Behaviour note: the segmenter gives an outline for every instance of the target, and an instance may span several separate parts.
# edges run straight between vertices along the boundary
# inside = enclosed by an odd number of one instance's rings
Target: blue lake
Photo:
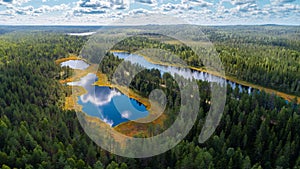
[[[133,120],[145,117],[149,114],[145,106],[137,101],[128,97],[116,89],[113,89],[109,87],[98,86],[94,86],[93,83],[98,80],[95,74],[90,73],[79,81],[75,82],[67,83],[70,85],[80,86],[84,87],[87,91],[87,93],[83,95],[78,97],[78,102],[82,107],[82,111],[86,113],[91,116],[100,118],[100,119],[108,124],[113,127],[121,123],[126,121]],[[118,104],[118,107],[114,106]]]

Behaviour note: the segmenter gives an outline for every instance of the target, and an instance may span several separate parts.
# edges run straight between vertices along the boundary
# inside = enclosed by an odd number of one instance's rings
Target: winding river
[[[238,87],[240,92],[244,91],[242,90],[248,90],[246,91],[250,94],[252,90],[252,88],[247,86],[241,85],[231,81],[225,79],[221,77],[215,76],[211,74],[204,72],[193,70],[186,68],[180,68],[172,66],[166,66],[152,63],[148,61],[143,57],[135,54],[131,54],[126,52],[114,52],[114,55],[119,57],[120,58],[130,62],[134,64],[138,64],[147,69],[158,69],[161,73],[162,74],[167,72],[171,74],[173,76],[176,74],[180,75],[189,79],[193,78],[199,80],[211,82],[216,82],[224,86],[225,82],[229,85],[234,89]]]

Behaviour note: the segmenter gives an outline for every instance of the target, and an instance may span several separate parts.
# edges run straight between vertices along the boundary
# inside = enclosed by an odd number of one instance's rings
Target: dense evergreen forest
[[[255,91],[250,95],[245,91],[241,92],[228,88],[225,110],[221,122],[213,136],[203,144],[198,144],[198,139],[209,105],[203,98],[197,121],[187,137],[173,149],[163,154],[154,157],[142,159],[133,159],[120,157],[103,150],[92,142],[80,126],[75,111],[67,111],[62,109],[67,91],[67,88],[58,82],[62,77],[58,74],[63,68],[55,64],[55,60],[66,56],[71,53],[78,54],[89,37],[79,37],[45,31],[37,32],[32,33],[13,32],[0,35],[0,168],[82,168],[133,169],[148,168],[221,168],[289,168],[293,169],[300,168],[300,109],[296,101],[287,103],[282,98],[259,91]],[[211,40],[216,43],[217,49],[224,63],[232,65],[227,73],[236,72],[241,73],[241,78],[280,90],[299,95],[299,28],[281,27],[277,28],[261,27],[253,27],[248,35],[244,29],[233,29],[220,27],[204,30],[211,33]],[[143,91],[157,87],[161,83],[167,85],[174,85],[169,93],[177,89],[170,76],[166,74],[161,78],[155,69],[142,72],[134,81],[147,77],[148,81],[134,83],[130,86],[138,91]],[[201,97],[209,99],[209,83],[198,81]],[[101,70],[109,74],[114,67],[105,67],[108,63],[117,64],[120,60],[110,55],[110,59],[103,63]],[[176,105],[178,101],[175,95],[168,103]],[[244,71],[259,76],[247,77]],[[270,78],[270,81],[262,82],[258,80]],[[261,29],[270,33],[265,36]],[[231,35],[231,31],[235,30],[236,34]],[[244,65],[243,69],[242,71],[239,65]],[[279,81],[272,79],[273,75]],[[282,35],[282,40],[277,38]],[[254,55],[250,56],[250,50]],[[144,85],[152,81],[150,85]],[[258,78],[255,82],[253,78]],[[146,95],[149,93],[140,93]]]
[[[213,44],[217,51],[224,66],[226,75],[227,75],[255,84],[265,87],[300,96],[300,34],[300,27],[294,27],[289,28],[283,27],[266,27],[242,27],[238,28],[232,27],[218,27],[213,29],[205,28],[201,29]],[[162,42],[154,39],[150,36],[145,35],[142,37],[134,37],[126,39],[114,46],[115,49],[133,52],[145,48],[157,48],[167,50],[178,55],[189,65],[197,68],[204,66],[201,59],[204,56],[197,56],[189,47],[182,44],[172,44]],[[172,63],[172,64],[177,63],[171,58],[166,56],[166,57],[159,58],[160,61]],[[160,40],[162,35],[156,35]],[[195,37],[197,36],[195,31]],[[192,40],[197,40],[196,38]]]

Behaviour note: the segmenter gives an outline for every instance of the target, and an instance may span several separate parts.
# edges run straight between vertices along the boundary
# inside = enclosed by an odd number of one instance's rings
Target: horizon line
[[[48,27],[53,26],[57,27],[61,26],[80,27],[103,27],[108,26],[106,27],[113,26],[151,26],[157,25],[155,26],[160,26],[179,25],[186,25],[205,26],[300,26],[300,24],[279,24],[271,23],[267,23],[265,24],[140,24],[142,25],[124,24],[107,25],[87,24],[86,25],[80,24],[0,24],[0,26],[27,26]]]

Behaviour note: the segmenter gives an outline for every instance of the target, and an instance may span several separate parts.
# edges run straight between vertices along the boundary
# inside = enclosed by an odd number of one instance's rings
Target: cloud
[[[300,12],[299,5],[291,2],[296,2],[292,0],[275,0],[268,4],[257,4],[256,1],[248,0],[243,1],[237,0],[221,0],[216,9],[216,17],[221,22],[226,22],[226,21],[251,24],[254,23],[258,24],[267,23],[279,23],[277,24],[285,23],[285,24],[291,21],[290,18],[295,17]],[[234,6],[225,5],[224,1],[225,2],[229,3]],[[243,18],[245,20],[243,23]]]
[[[94,93],[93,92],[80,96],[80,98],[83,103],[87,103],[89,102],[97,106],[102,106],[107,104],[111,102],[113,98],[113,97],[120,96],[121,94],[119,91],[115,90],[111,89],[113,90],[109,90],[109,93],[102,94],[101,97],[95,97]],[[97,77],[95,74],[91,73],[89,73],[89,74],[81,78],[80,81],[73,82],[67,83],[68,85],[73,86],[80,86],[84,87],[87,91],[93,91],[96,89],[92,85]]]
[[[94,83],[96,78],[98,77],[94,74],[90,73],[80,79],[79,81],[71,82],[67,83],[68,85],[73,86],[82,86],[86,88],[87,87]]]
[[[230,4],[237,5],[252,4],[254,4],[256,3],[256,0],[231,0],[230,2],[232,3]]]
[[[156,5],[157,3],[157,1],[155,0],[134,0],[134,2],[139,3],[151,5]]]
[[[12,1],[8,0],[0,0],[0,6],[7,6],[12,4]]]
[[[248,21],[249,21],[260,16],[267,15],[268,13],[263,12],[256,2],[256,0],[221,0],[217,6],[216,9],[217,9],[216,14],[216,18],[219,20],[229,21],[231,22],[234,20],[241,20],[245,18],[246,19],[247,17]],[[229,3],[233,6],[227,5],[225,4]]]
[[[295,0],[279,0],[283,2],[281,3],[291,3],[297,1]]]
[[[12,0],[2,0],[3,2],[8,3],[12,3],[14,1]]]
[[[79,1],[78,4],[80,7],[89,8],[110,8],[111,5],[109,1],[105,1],[89,0],[81,0],[83,1]]]
[[[194,8],[189,4],[185,3],[181,4],[175,4],[169,3],[167,4],[163,4],[160,8],[160,10],[165,11],[163,12],[176,11],[178,12],[183,11],[191,10]]]
[[[124,111],[122,112],[121,113],[121,117],[127,119],[129,119],[132,113],[129,111]]]
[[[6,11],[2,11],[7,15],[13,16],[20,15],[27,15],[36,16],[40,14],[52,12],[57,11],[64,11],[70,8],[69,6],[65,4],[60,4],[62,5],[47,6],[49,5],[42,5],[41,7],[35,8],[32,6],[19,7],[17,6],[8,6]]]
[[[129,1],[125,0],[101,0],[103,1],[95,0],[82,0],[78,2],[79,7],[87,8],[91,8],[96,9],[94,8],[100,9],[98,8],[107,9],[124,9],[128,8],[129,4]]]
[[[120,13],[114,11],[126,10],[129,9],[130,4],[130,0],[100,0],[102,1],[96,0],[81,0],[76,3],[76,7],[74,9],[73,7],[73,12],[72,12],[74,16],[93,15],[102,15],[107,14],[104,16],[111,17],[115,17],[120,15]]]
[[[64,24],[105,24],[114,23],[121,18],[121,22],[127,17],[138,18],[143,21],[138,23],[149,23],[147,17],[153,14],[178,17],[193,24],[204,24],[208,23],[215,24],[225,23],[229,24],[240,23],[245,23],[249,24],[254,23],[286,23],[290,22],[296,24],[300,24],[300,19],[299,0],[272,0],[257,4],[258,0],[217,0],[213,1],[209,0],[178,0],[174,1],[142,0],[75,0],[67,4],[50,5],[50,1],[55,1],[56,4],[60,1],[57,0],[39,0],[46,3],[45,5],[41,4],[40,7],[31,0],[0,0],[0,5],[2,5],[2,11],[0,11],[0,24],[14,23],[19,24],[33,23]],[[153,23],[158,22],[159,18]]]
[[[83,14],[102,14],[106,13],[106,10],[96,9],[77,9],[73,11],[73,14],[77,16],[79,16]]]
[[[296,1],[297,0],[273,0],[274,5],[275,4],[279,4],[292,3]]]
[[[16,14],[23,15],[28,15],[33,13],[34,9],[34,7],[32,6],[28,6],[26,7],[16,8],[15,10]]]
[[[189,3],[190,4],[194,6],[205,7],[209,7],[213,6],[213,3],[208,2],[203,0],[182,0],[182,3],[185,4]]]
[[[70,9],[69,5],[65,4],[62,4],[58,5],[50,6],[46,5],[42,5],[41,7],[35,9],[35,11],[42,11],[42,13],[49,12],[60,11],[64,11],[68,9]]]
[[[236,9],[240,12],[252,12],[250,11],[260,10],[258,9],[256,4],[252,4],[248,3],[249,4],[238,5]]]
[[[298,14],[299,16],[300,10],[300,5],[296,4],[284,3],[286,4],[270,5],[266,5],[263,9],[264,11],[268,11],[271,15],[272,13],[272,17],[279,17],[283,18],[283,19],[293,15]]]
[[[80,96],[81,99],[83,103],[87,103],[89,102],[97,106],[101,106],[106,105],[110,103],[114,97],[122,95],[121,94],[121,93],[115,90],[111,90],[109,94],[102,95],[101,97],[95,97],[95,95],[91,94],[91,93],[83,95],[84,96]]]
[[[177,9],[177,6],[173,4],[169,3],[167,4],[165,4],[161,6],[161,8],[162,10],[167,12],[170,11]]]
[[[7,5],[5,6],[10,5],[14,5],[21,6],[21,5],[29,2],[32,0],[0,0],[0,5]]]
[[[102,121],[106,123],[111,127],[112,127],[114,123],[113,120],[109,120],[106,118],[101,119],[104,120]]]
[[[128,15],[142,15],[142,14],[146,15],[150,13],[150,11],[140,8],[141,9],[135,9],[128,12]]]

